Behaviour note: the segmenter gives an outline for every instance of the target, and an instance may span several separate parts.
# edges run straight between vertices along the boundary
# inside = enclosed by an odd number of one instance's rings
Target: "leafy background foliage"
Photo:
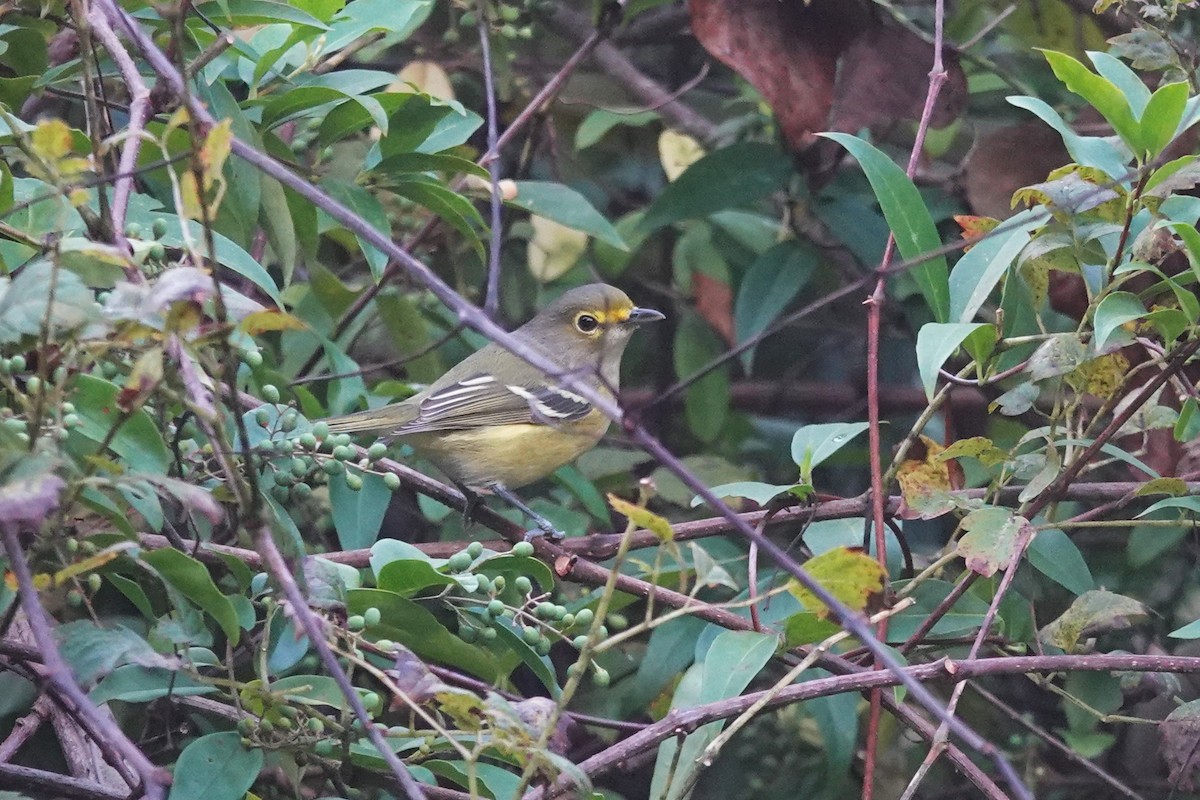
[[[1200,245],[1195,126],[1200,119],[1190,3],[964,3],[949,7],[822,2],[631,2],[615,8],[538,2],[453,3],[430,0],[228,0],[175,6],[104,2],[8,5],[0,22],[0,513],[8,570],[0,595],[0,777],[27,796],[206,798],[342,797],[431,796],[779,797],[1028,796],[1188,797],[1195,787],[1196,551],[1198,401],[1195,364]],[[628,426],[526,495],[569,536],[562,544],[520,542],[521,518],[499,507],[465,524],[460,502],[406,447],[330,435],[321,418],[405,398],[485,342],[483,318],[452,304],[433,276],[511,327],[571,286],[603,279],[670,318],[636,338],[623,370]],[[805,566],[760,555],[694,486],[708,486]],[[909,691],[879,692],[901,669],[872,670],[873,638],[846,636],[844,613],[867,615],[904,668]],[[946,708],[960,721],[949,746],[928,744]],[[384,252],[373,231],[398,242],[432,272]],[[271,155],[286,172],[261,171],[239,147]],[[936,686],[937,703],[913,695],[912,680]],[[181,95],[166,74],[179,67],[189,78]],[[998,762],[971,761],[987,741]]]

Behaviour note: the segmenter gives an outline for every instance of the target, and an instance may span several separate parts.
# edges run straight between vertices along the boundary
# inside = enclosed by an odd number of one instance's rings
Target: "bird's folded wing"
[[[396,429],[396,435],[434,431],[457,430],[507,424],[542,424],[555,425],[579,419],[591,412],[592,406],[585,398],[562,388],[545,384],[529,385],[511,385],[486,374],[478,374],[439,389],[422,400],[417,417]]]

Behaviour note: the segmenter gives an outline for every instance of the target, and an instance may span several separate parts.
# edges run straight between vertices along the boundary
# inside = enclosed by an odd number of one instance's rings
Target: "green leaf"
[[[196,6],[197,13],[227,24],[231,27],[248,27],[278,23],[287,23],[322,30],[328,30],[328,26],[299,8],[287,3],[270,0],[221,0],[217,2],[206,2]]]
[[[970,323],[1031,238],[1030,231],[1046,222],[1032,209],[1027,209],[1007,220],[989,236],[977,242],[958,260],[950,274],[948,285],[950,296],[950,320],[962,323]]]
[[[517,195],[506,201],[508,205],[517,207],[559,223],[567,227],[584,232],[625,252],[629,248],[610,222],[602,216],[582,194],[562,184],[538,181],[516,181]]]
[[[412,559],[396,559],[385,564],[376,573],[376,585],[380,589],[394,592],[404,597],[411,597],[429,587],[440,587],[457,585],[457,580],[438,571],[428,560]]]
[[[378,199],[364,188],[337,180],[325,180],[321,185],[333,198],[348,207],[384,236],[391,237],[390,223],[386,212]],[[360,248],[371,270],[372,277],[378,282],[388,261],[387,256],[359,236],[358,239]]]
[[[918,333],[916,348],[917,364],[928,400],[933,400],[940,369],[970,335],[981,328],[989,327],[984,323],[926,323]]]
[[[585,117],[576,130],[574,146],[578,150],[583,150],[597,143],[613,128],[624,125],[634,127],[640,127],[658,119],[659,115],[654,111],[644,111],[636,113],[622,113],[605,109],[595,109]]]
[[[696,162],[665,188],[648,209],[639,227],[644,231],[652,231],[681,220],[701,217],[726,209],[744,206],[784,187],[792,174],[791,162],[775,146],[745,141],[710,153]]]
[[[819,263],[819,254],[809,243],[798,240],[788,240],[772,247],[753,262],[739,286],[734,309],[735,339],[741,343],[759,334],[773,322],[810,280]],[[756,347],[750,348],[740,356],[745,372],[750,373]]]
[[[1130,336],[1122,327],[1127,323],[1141,318],[1147,314],[1147,310],[1141,300],[1133,293],[1117,291],[1106,295],[1100,302],[1096,309],[1094,318],[1095,340],[1095,350],[1102,353],[1109,344],[1111,339],[1119,332],[1125,334],[1125,339]]]
[[[1125,143],[1138,154],[1146,152],[1141,138],[1141,128],[1134,116],[1129,101],[1124,93],[1111,81],[1092,72],[1078,60],[1064,53],[1044,50],[1045,56],[1055,74],[1069,90],[1083,98],[1105,118]]]
[[[108,440],[108,448],[124,459],[131,470],[166,473],[171,457],[156,422],[142,409],[132,412],[112,437],[108,439],[111,428],[123,418],[116,401],[121,388],[110,382],[90,375],[80,374],[75,377],[75,391],[72,397],[82,424],[73,431],[98,443]]]
[[[1038,532],[1027,550],[1027,558],[1030,564],[1045,575],[1073,593],[1077,595],[1094,588],[1094,580],[1086,562],[1075,543],[1062,531],[1057,529],[1046,529]]]
[[[360,471],[352,467],[346,471],[359,474],[362,479],[362,487],[358,490],[351,490],[342,476],[338,476],[329,480],[329,494],[331,511],[336,532],[342,549],[350,550],[368,548],[375,542],[392,496],[391,490],[387,487],[382,475]]]
[[[150,565],[164,581],[169,583],[216,620],[232,645],[237,646],[241,631],[236,611],[230,599],[221,593],[208,570],[201,562],[173,548],[158,549],[142,553],[141,560]]]
[[[676,691],[672,703],[672,708],[682,708],[714,702],[739,695],[773,655],[778,643],[777,636],[745,631],[725,631],[715,637],[702,662],[689,669]],[[714,722],[704,726],[686,737],[681,744],[677,738],[667,739],[659,747],[649,796],[655,800],[681,800],[688,796],[682,791],[693,773],[701,767],[696,758],[719,733],[725,722]]]
[[[95,704],[102,704],[115,700],[136,703],[146,703],[168,695],[183,696],[194,696],[214,693],[218,688],[197,681],[186,673],[163,668],[150,668],[133,664],[119,667],[100,682],[88,695]]]
[[[702,441],[711,443],[719,434],[727,419],[729,410],[729,368],[723,364],[691,383],[685,395],[685,416],[689,429]],[[688,379],[725,350],[723,342],[698,314],[685,313],[676,329],[673,349],[675,372],[680,379]]]
[[[888,619],[888,639],[892,642],[903,642],[913,635],[924,622],[954,590],[954,584],[944,580],[932,579],[921,583],[910,594],[916,601],[915,605]],[[961,596],[951,608],[926,635],[927,638],[954,636],[978,629],[982,623],[988,608],[988,602],[968,591]],[[893,586],[898,592],[910,582],[900,581]]]
[[[502,677],[496,659],[487,651],[469,644],[450,632],[424,607],[392,592],[376,589],[352,589],[346,593],[347,612],[351,614],[362,614],[367,608],[376,607],[381,611],[381,623],[373,629],[381,637],[402,643],[423,659],[436,661],[459,667],[484,680],[491,681]]]
[[[1183,116],[1189,93],[1189,85],[1185,82],[1163,84],[1156,90],[1150,99],[1141,118],[1141,137],[1149,158],[1156,158],[1174,138]]]
[[[169,666],[167,659],[155,651],[145,639],[133,630],[120,625],[102,626],[87,620],[77,620],[55,628],[54,633],[62,655],[78,682],[85,686],[108,674],[121,665],[130,664],[160,668]]]
[[[173,781],[168,800],[241,800],[254,783],[263,767],[264,755],[261,749],[246,750],[241,743],[242,736],[236,731],[225,731],[206,735],[192,741],[186,746],[176,762]]]
[[[792,459],[800,468],[801,476],[804,483],[811,483],[810,476],[813,469],[869,427],[868,423],[830,423],[805,426],[796,431],[792,439],[791,450]]]
[[[556,680],[553,666],[548,657],[540,656],[518,633],[514,622],[504,618],[498,618],[491,622],[497,633],[497,639],[520,658],[521,662],[529,668],[546,688],[552,698],[557,698],[561,692]]]
[[[823,133],[819,135],[837,142],[847,149],[858,161],[873,189],[885,218],[895,237],[897,248],[905,260],[917,260],[939,249],[942,243],[932,218],[919,191],[903,170],[881,151],[859,138],[842,133]],[[917,283],[936,321],[947,322],[950,316],[949,271],[945,257],[938,255],[924,260],[909,271]]]
[[[748,499],[760,506],[766,506],[776,497],[788,493],[798,494],[802,491],[806,495],[811,488],[802,484],[778,485],[754,481],[742,481],[719,485],[711,489],[712,493],[719,498],[736,497]],[[704,501],[699,497],[695,497],[692,502],[693,507],[700,505]]]
[[[14,279],[0,278],[0,343],[18,343],[22,338],[38,336],[47,317],[55,331],[65,332],[79,328],[98,318],[99,308],[91,292],[78,275],[67,269],[57,269],[48,260],[39,260],[25,266]]]
[[[1029,111],[1037,116],[1059,133],[1072,159],[1077,163],[1099,169],[1112,179],[1117,180],[1125,174],[1127,157],[1112,142],[1100,137],[1086,137],[1075,133],[1062,117],[1049,105],[1038,98],[1023,96],[1015,96],[1006,98],[1011,105]]]
[[[1179,509],[1191,513],[1200,513],[1200,497],[1190,496],[1186,497],[1176,497],[1168,498],[1156,502],[1142,512],[1138,514],[1136,518],[1142,518],[1161,510],[1168,509]]]
[[[397,181],[390,187],[398,194],[407,198],[432,211],[456,229],[473,247],[481,262],[485,259],[480,241],[480,231],[486,226],[476,207],[465,197],[451,190],[436,180],[419,178],[415,176],[409,179]]]

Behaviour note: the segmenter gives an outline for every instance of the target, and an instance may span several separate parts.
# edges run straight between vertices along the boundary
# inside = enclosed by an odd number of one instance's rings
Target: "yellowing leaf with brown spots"
[[[806,572],[837,599],[856,612],[864,611],[878,597],[883,593],[886,579],[886,571],[875,559],[858,549],[838,547],[812,558],[803,565]],[[828,607],[797,581],[793,579],[788,582],[788,590],[807,610],[822,619],[829,615]]]
[[[1007,456],[1004,450],[997,447],[989,438],[979,436],[956,441],[941,451],[937,458],[943,461],[956,458],[970,457],[989,467],[1003,462]]]
[[[1077,391],[1083,392],[1105,399],[1110,397],[1121,388],[1130,366],[1128,359],[1118,351],[1089,360],[1081,365],[1066,376],[1067,383]]]
[[[659,515],[610,493],[607,498],[612,508],[619,513],[625,516],[637,526],[652,531],[662,542],[673,541],[674,533],[668,521]]]
[[[947,513],[957,506],[950,492],[962,484],[961,469],[955,461],[939,458],[944,448],[929,437],[922,435],[910,450],[909,457],[901,463],[897,473],[897,480],[901,487],[902,503],[898,514],[905,519],[919,518],[931,519]]]

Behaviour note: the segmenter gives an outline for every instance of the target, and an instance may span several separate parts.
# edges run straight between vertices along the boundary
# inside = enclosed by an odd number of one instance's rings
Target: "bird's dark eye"
[[[578,330],[583,333],[589,334],[597,330],[599,326],[599,321],[595,316],[588,314],[581,314],[576,319],[575,324]]]

